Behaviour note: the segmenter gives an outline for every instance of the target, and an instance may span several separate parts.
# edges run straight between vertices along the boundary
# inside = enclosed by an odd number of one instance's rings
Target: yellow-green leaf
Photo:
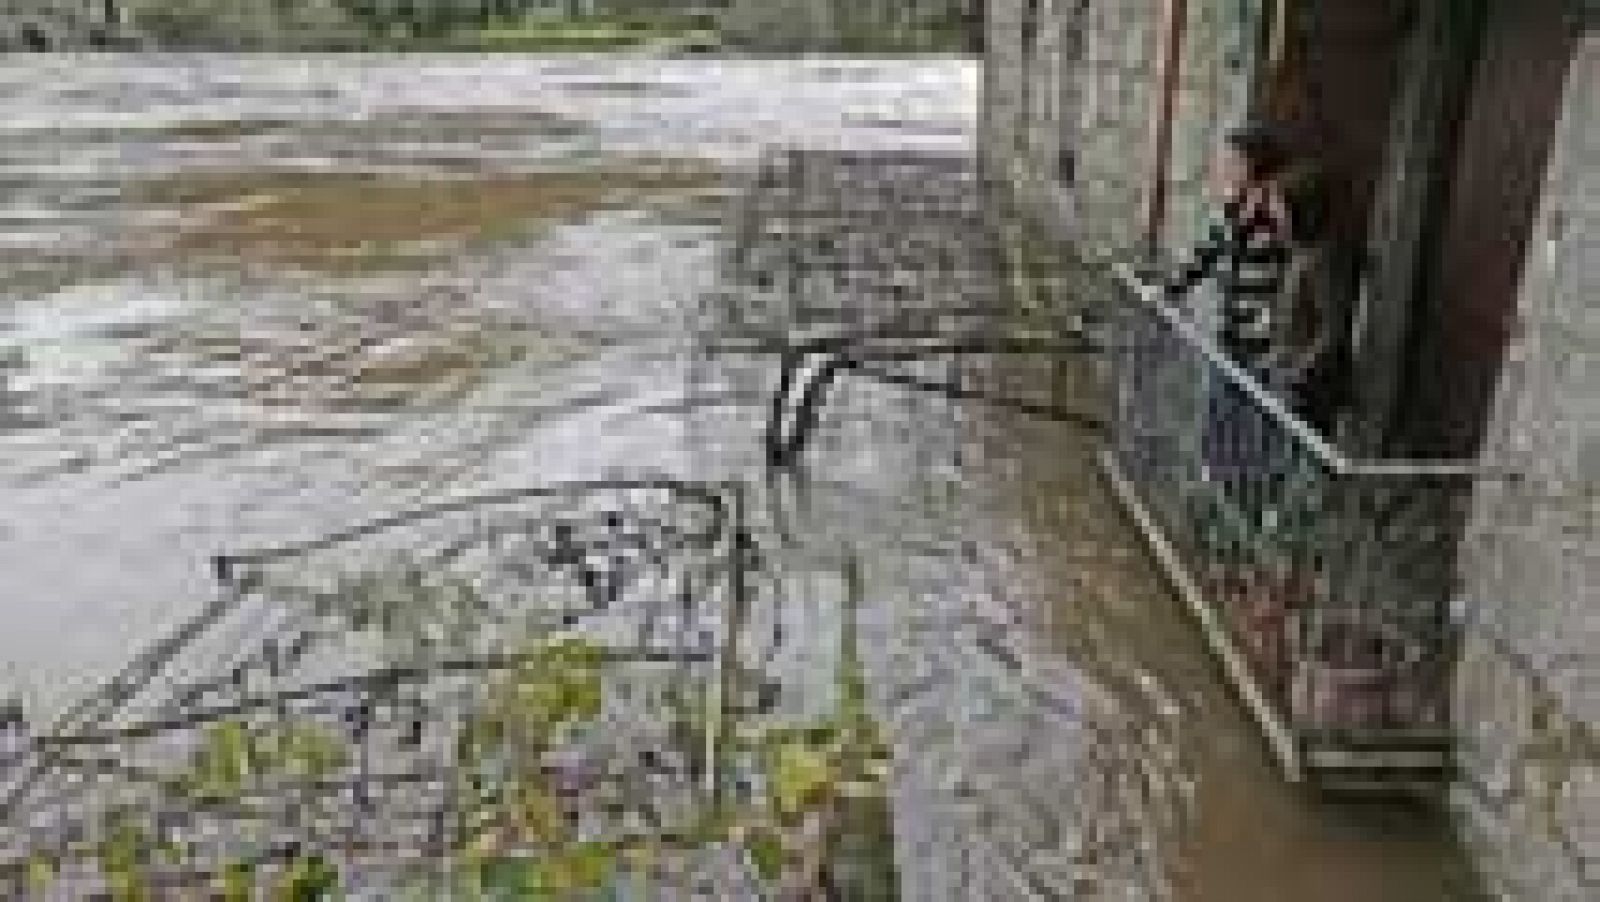
[[[830,792],[836,777],[834,766],[825,750],[808,744],[796,742],[780,745],[775,751],[771,786],[774,805],[781,816],[788,816],[797,814],[825,799]]]
[[[145,902],[152,897],[138,873],[131,871],[114,871],[106,875],[111,902]]]
[[[29,858],[27,866],[27,880],[31,891],[37,894],[42,893],[53,883],[56,875],[55,863],[42,855],[36,854]]]
[[[194,767],[196,782],[203,793],[223,795],[236,794],[242,790],[245,777],[250,773],[252,754],[250,737],[247,728],[239,721],[223,721],[214,725],[207,733],[206,738],[197,755]]]
[[[283,737],[282,748],[285,768],[298,775],[314,779],[322,777],[346,764],[348,760],[347,750],[338,740],[324,731],[313,726],[290,727]]]
[[[241,862],[234,862],[226,866],[219,879],[222,902],[249,902],[252,896],[253,886],[253,873],[249,865]]]
[[[295,859],[281,879],[273,894],[273,902],[318,902],[332,897],[338,883],[338,871],[318,855]]]
[[[598,888],[614,872],[617,856],[615,851],[608,843],[593,842],[580,844],[551,857],[547,862],[543,872],[547,879],[549,888],[559,894],[569,895],[584,890]]]
[[[527,839],[540,844],[553,844],[561,838],[564,832],[565,820],[556,801],[540,783],[530,783],[519,787],[519,825]]]
[[[747,841],[747,847],[757,871],[764,880],[774,881],[781,875],[785,855],[782,841],[775,832],[763,830],[751,835]]]

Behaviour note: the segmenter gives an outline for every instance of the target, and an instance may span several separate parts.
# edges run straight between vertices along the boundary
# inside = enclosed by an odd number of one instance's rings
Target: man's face
[[[1214,156],[1211,169],[1211,188],[1219,200],[1227,200],[1237,196],[1246,186],[1249,180],[1248,166],[1242,155],[1235,149],[1225,144],[1219,147]]]

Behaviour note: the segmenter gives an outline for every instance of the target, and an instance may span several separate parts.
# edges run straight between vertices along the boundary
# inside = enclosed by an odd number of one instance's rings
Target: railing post
[[[786,446],[784,427],[788,396],[791,392],[796,375],[804,360],[804,352],[785,350],[780,357],[780,372],[778,384],[771,402],[764,440],[767,463],[771,466],[781,466],[784,462],[784,450]]]

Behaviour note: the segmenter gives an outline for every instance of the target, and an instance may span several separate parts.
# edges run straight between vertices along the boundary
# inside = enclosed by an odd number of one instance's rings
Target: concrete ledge
[[[1231,684],[1261,728],[1271,750],[1290,782],[1301,782],[1305,775],[1298,747],[1290,730],[1256,683],[1246,662],[1195,581],[1183,565],[1177,552],[1162,533],[1131,482],[1123,472],[1112,451],[1107,447],[1099,456],[1100,469],[1119,501],[1146,543],[1160,569],[1200,627],[1209,645],[1222,664]]]

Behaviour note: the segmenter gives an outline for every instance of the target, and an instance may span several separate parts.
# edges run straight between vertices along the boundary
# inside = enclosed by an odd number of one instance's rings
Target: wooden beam
[[[1143,226],[1143,236],[1148,249],[1154,252],[1159,242],[1161,225],[1165,218],[1168,199],[1166,181],[1171,158],[1172,128],[1176,104],[1176,96],[1182,64],[1182,47],[1188,10],[1188,0],[1164,0],[1158,44],[1158,96],[1152,115],[1151,129],[1153,152],[1147,187],[1147,201]]]

